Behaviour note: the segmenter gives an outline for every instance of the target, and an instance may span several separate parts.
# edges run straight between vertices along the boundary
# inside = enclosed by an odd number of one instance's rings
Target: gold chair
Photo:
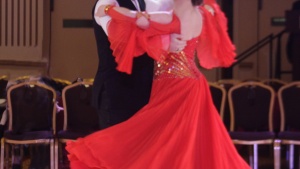
[[[92,87],[92,82],[84,81],[79,81],[64,88],[62,95],[64,111],[64,122],[63,129],[57,132],[57,138],[55,142],[56,156],[56,169],[60,159],[62,159],[62,145],[66,143],[67,141],[71,140],[75,140],[80,137],[83,137],[96,131],[99,130],[99,126],[98,115],[95,108],[91,106]]]
[[[56,93],[53,89],[42,83],[36,81],[24,82],[11,86],[7,92],[8,114],[9,112],[8,130],[4,132],[4,135],[1,140],[1,161],[0,168],[3,169],[7,156],[10,155],[9,151],[9,145],[13,146],[15,145],[48,144],[50,145],[50,168],[53,169],[54,167],[54,143],[55,127],[56,105]],[[6,163],[6,168],[8,168],[8,163]],[[6,153],[3,151],[6,147]],[[13,150],[12,153],[13,156]]]
[[[262,83],[267,85],[273,88],[275,92],[279,92],[277,91],[283,86],[287,84],[288,84],[288,83],[282,80],[278,79],[266,79],[261,81]]]
[[[62,92],[63,88],[64,88],[72,83],[70,81],[58,78],[52,78],[56,83],[57,87],[58,85],[59,91],[60,92]]]
[[[272,88],[259,82],[245,82],[234,86],[229,90],[228,96],[231,113],[231,118],[230,135],[234,143],[234,144],[245,145],[249,145],[253,146],[252,152],[254,153],[249,156],[249,162],[253,169],[258,169],[258,145],[268,144],[272,145],[275,137],[275,133],[273,132],[272,117],[275,93]]]
[[[256,77],[252,77],[254,78],[248,78],[241,81],[242,82],[261,82],[261,79]]]
[[[223,88],[224,86],[224,88],[229,90],[229,88],[237,84],[241,83],[241,81],[236,79],[221,79],[217,81],[217,84],[221,85]]]
[[[279,105],[280,105],[281,121],[280,130],[276,139],[274,143],[274,163],[275,169],[280,169],[281,165],[280,163],[281,161],[281,144],[288,145],[289,153],[288,158],[289,156],[289,168],[294,168],[294,151],[295,145],[300,146],[300,125],[299,121],[300,117],[300,81],[297,82],[293,82],[285,85],[279,89],[278,93]]]
[[[279,89],[283,86],[287,84],[289,84],[288,83],[282,80],[276,79],[264,79],[266,80],[262,80],[262,83],[267,85],[273,88],[275,92],[275,99],[273,111],[273,126],[274,130],[276,133],[279,132],[280,128],[280,110],[279,105],[278,96],[277,94]]]
[[[225,89],[226,93],[226,95],[228,95],[228,92],[230,88],[240,83],[240,80],[234,79],[221,79],[216,82],[216,84]],[[229,97],[227,96],[226,96],[225,103],[224,111],[222,117],[223,121],[225,126],[228,131],[230,130],[230,114],[229,103],[227,98]]]

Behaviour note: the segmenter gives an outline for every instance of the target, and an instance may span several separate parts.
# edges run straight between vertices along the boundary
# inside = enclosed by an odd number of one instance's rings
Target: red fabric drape
[[[208,4],[212,6],[214,10],[214,16],[208,10],[201,6],[200,8],[202,12],[203,20],[203,26],[201,34],[199,38],[199,41],[197,49],[197,54],[201,66],[208,69],[216,67],[227,67],[231,65],[235,60],[236,53],[235,52],[235,47],[231,41],[227,31],[227,19],[224,14],[221,10],[218,4],[214,3],[213,4],[213,0],[207,0]]]

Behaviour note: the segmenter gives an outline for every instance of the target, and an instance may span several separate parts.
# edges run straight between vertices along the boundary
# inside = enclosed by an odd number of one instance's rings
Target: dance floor
[[[273,148],[270,146],[259,146],[259,163],[258,168],[261,169],[274,169],[273,158]],[[286,159],[286,152],[287,154],[286,147],[285,147],[283,145],[281,155],[282,155],[281,162],[281,169],[288,169],[288,162]],[[248,153],[249,155],[249,147],[243,146],[239,147],[237,147],[240,153],[247,162],[249,162]],[[64,155],[63,160],[60,160],[59,165],[59,169],[69,169],[69,167],[67,159],[65,155],[65,153],[63,153]],[[22,165],[22,169],[29,169],[30,162],[31,160],[29,156],[25,156],[23,159]],[[299,158],[295,158],[295,166],[299,166],[298,165]],[[297,157],[299,151],[297,147],[295,150],[295,156]],[[46,168],[44,169],[48,169],[50,168]]]
[[[258,155],[259,155],[258,164],[258,169],[274,169],[274,162],[273,147],[268,145],[262,145],[264,146],[259,146],[259,150]],[[289,169],[288,162],[286,159],[287,150],[285,146],[282,146],[281,157],[281,165],[280,169]],[[243,146],[243,147],[238,148],[239,152],[248,163],[249,163],[249,147],[247,147]],[[295,162],[295,166],[298,166],[298,164],[299,158],[297,158],[299,150],[295,145],[295,156],[294,160]],[[294,167],[296,168],[298,167]]]

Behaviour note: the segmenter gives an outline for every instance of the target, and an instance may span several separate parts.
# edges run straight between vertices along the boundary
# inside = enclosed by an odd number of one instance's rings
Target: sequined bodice
[[[197,43],[198,38],[194,38],[188,41],[187,40],[187,45],[184,50],[178,53],[170,53],[166,54],[165,59],[161,61],[158,61],[155,63],[154,72],[155,73],[154,78],[155,80],[167,78],[199,78],[200,74],[200,73],[194,61],[195,54],[195,50]]]

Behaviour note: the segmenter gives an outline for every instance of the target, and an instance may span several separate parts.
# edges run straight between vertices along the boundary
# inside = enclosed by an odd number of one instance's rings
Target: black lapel
[[[141,11],[145,11],[145,6],[146,8],[145,1],[143,0],[138,0],[140,7]]]
[[[137,10],[131,0],[117,0],[119,4],[121,7],[125,7],[131,10]]]

